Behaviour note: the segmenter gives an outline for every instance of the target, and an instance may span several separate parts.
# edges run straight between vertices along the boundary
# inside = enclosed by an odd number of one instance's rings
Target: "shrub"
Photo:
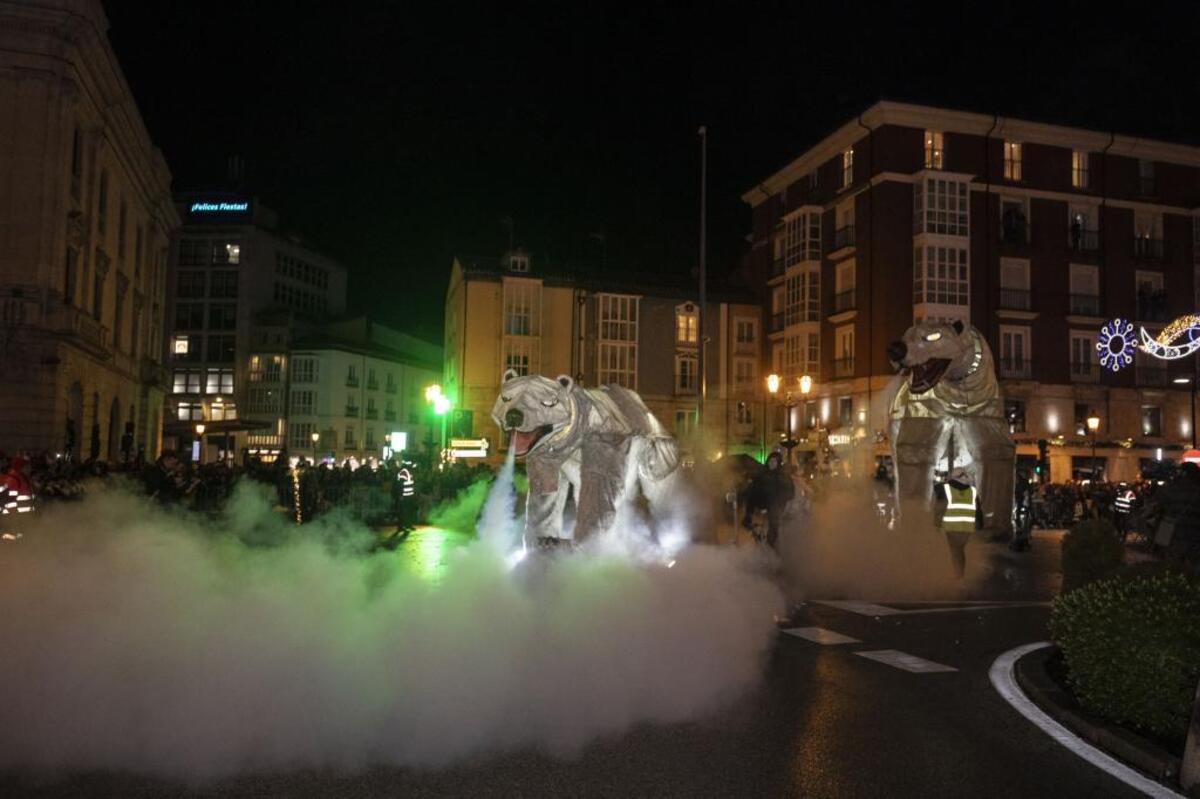
[[[1200,582],[1173,571],[1154,576],[1121,576],[1099,581],[1059,596],[1054,603],[1051,620],[1052,633],[1065,658],[1070,686],[1083,706],[1116,723],[1125,724],[1170,739],[1181,739],[1186,735],[1200,668]]]
[[[1114,575],[1122,565],[1124,554],[1124,547],[1111,523],[1101,520],[1083,520],[1063,537],[1062,547],[1063,591],[1068,592],[1088,584]]]

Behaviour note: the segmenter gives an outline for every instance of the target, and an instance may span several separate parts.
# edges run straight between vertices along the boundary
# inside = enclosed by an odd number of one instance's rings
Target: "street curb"
[[[1097,746],[1120,760],[1161,781],[1176,786],[1181,763],[1180,759],[1153,743],[1129,731],[1111,726],[1078,708],[1076,701],[1056,684],[1046,672],[1046,662],[1059,651],[1057,647],[1047,646],[1032,651],[1016,660],[1014,671],[1017,685],[1036,706],[1079,737]]]

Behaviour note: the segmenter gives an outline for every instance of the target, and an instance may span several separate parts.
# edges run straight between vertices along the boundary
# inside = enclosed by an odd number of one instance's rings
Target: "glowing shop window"
[[[189,351],[189,338],[186,336],[175,336],[173,344],[173,353],[177,355],[186,355]]]

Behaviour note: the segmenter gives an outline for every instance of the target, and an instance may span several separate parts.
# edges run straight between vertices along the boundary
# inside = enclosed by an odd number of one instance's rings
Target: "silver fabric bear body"
[[[1015,448],[1004,413],[1004,403],[995,374],[991,351],[978,330],[959,321],[950,324],[924,323],[910,327],[901,340],[889,345],[888,354],[893,366],[902,370],[892,383],[890,434],[897,499],[901,505],[919,502],[927,506],[932,495],[935,465],[947,452],[950,439],[970,456],[971,462],[967,468],[979,493],[985,528],[997,537],[1011,533],[1014,486]]]
[[[675,439],[668,434],[635,392],[615,385],[592,389],[579,388],[570,377],[519,376],[511,370],[506,374],[491,416],[502,430],[511,431],[511,443],[516,456],[525,460],[529,482],[525,526],[525,541],[528,546],[564,538],[563,515],[569,491],[573,488],[576,505],[576,521],[572,536],[577,542],[610,530],[619,507],[639,487],[656,513],[662,510],[678,470],[679,454]]]

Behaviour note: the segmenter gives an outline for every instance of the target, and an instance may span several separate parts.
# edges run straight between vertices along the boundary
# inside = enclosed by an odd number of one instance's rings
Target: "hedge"
[[[1069,592],[1095,581],[1112,576],[1121,568],[1124,555],[1124,547],[1113,524],[1102,520],[1084,520],[1071,529],[1062,539],[1063,592]]]

